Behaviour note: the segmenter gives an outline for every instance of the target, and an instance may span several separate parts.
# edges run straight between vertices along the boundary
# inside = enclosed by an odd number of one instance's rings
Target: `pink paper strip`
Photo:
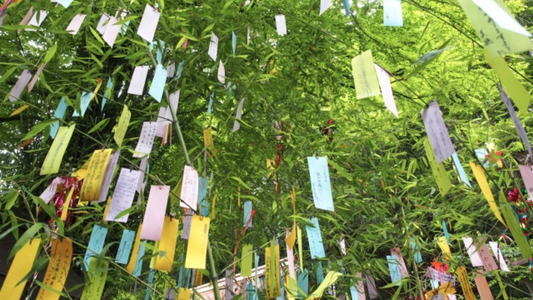
[[[156,241],[160,241],[161,237],[163,226],[170,188],[169,186],[158,186],[152,185],[149,196],[143,221],[142,231],[141,232],[140,239]]]

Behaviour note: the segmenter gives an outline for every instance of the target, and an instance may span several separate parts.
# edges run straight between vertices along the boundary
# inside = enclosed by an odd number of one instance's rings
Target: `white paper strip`
[[[57,187],[60,183],[61,184],[65,183],[65,180],[60,177],[56,177],[51,183],[42,193],[39,197],[47,204],[50,202],[56,193]]]
[[[107,21],[111,18],[105,12],[101,17],[97,25],[96,29],[100,34],[104,34],[107,27],[108,22]]]
[[[476,5],[484,11],[488,16],[498,24],[501,28],[509,30],[513,32],[527,36],[531,36],[531,34],[523,27],[510,15],[501,7],[493,0],[472,0]]]
[[[110,156],[104,175],[104,177],[100,191],[99,200],[96,202],[100,203],[106,201],[109,189],[118,161],[120,154],[120,150],[119,150],[110,155]]]
[[[31,91],[33,88],[43,70],[46,65],[44,62],[43,64],[41,64],[37,71],[34,75],[31,81],[29,82],[28,87],[28,92],[32,92]]]
[[[134,72],[127,93],[137,95],[142,95],[143,93],[144,87],[146,80],[149,68],[149,66],[137,66],[134,70]]]
[[[221,83],[225,83],[225,69],[223,64],[221,60],[219,62],[218,75],[218,79]]]
[[[22,73],[17,81],[10,94],[9,99],[12,103],[18,100],[22,92],[28,83],[31,79],[32,75],[29,70],[25,69]]]
[[[236,119],[234,123],[233,130],[232,132],[235,132],[240,129],[240,123],[236,120],[240,120],[241,119],[243,104],[244,102],[244,98],[242,98],[239,103],[238,106],[236,114]]]
[[[473,243],[473,239],[470,237],[463,237],[463,241],[466,249],[467,249],[468,254],[474,267],[482,267],[483,263],[475,246]]]
[[[147,4],[144,11],[137,33],[140,36],[149,42],[152,43],[158,23],[160,17],[160,13],[154,8]]]
[[[285,17],[284,15],[277,15],[275,16],[276,22],[276,26],[278,34],[282,35],[286,35],[287,33]]]
[[[182,188],[181,192],[180,197],[182,201],[180,201],[180,207],[191,208],[195,211],[197,209],[198,195],[198,187],[199,189],[198,180],[198,175],[197,171],[193,168],[186,165],[184,168],[184,173],[182,183]]]
[[[110,17],[108,24],[103,35],[103,40],[112,48],[121,29],[121,25],[115,25],[119,20],[114,17]]]
[[[69,34],[76,35],[81,27],[82,24],[86,16],[85,14],[78,14],[72,19],[66,30]]]
[[[500,268],[504,271],[508,272],[510,271],[504,258],[499,248],[499,246],[497,242],[489,242],[489,246],[490,246],[494,255],[496,259],[499,264]]]
[[[210,43],[208,51],[208,55],[214,60],[212,61],[216,61],[217,57],[218,47],[218,43],[219,39],[218,38],[214,32],[212,32]]]
[[[397,117],[399,117],[397,109],[395,102],[391,85],[390,76],[384,69],[377,65],[375,65],[376,71],[384,100],[385,106]]]
[[[40,10],[34,14],[32,18],[29,22],[28,25],[33,26],[40,27],[40,26],[46,17],[48,13],[44,10]],[[24,29],[27,31],[36,31],[36,29]]]
[[[156,131],[157,129],[157,122],[144,122],[142,128],[141,134],[133,155],[133,157],[139,158],[144,156],[149,155],[152,149]]]
[[[421,114],[423,119],[423,122],[437,160],[439,164],[456,152],[452,143],[440,109],[437,101],[433,100],[426,109],[422,110]]]
[[[332,0],[321,0],[320,6],[320,10],[319,15],[323,14],[332,4]]]
[[[122,168],[114,190],[111,203],[106,218],[107,221],[113,221],[126,223],[130,214],[127,214],[116,219],[116,216],[127,209],[131,207],[135,193],[136,187],[140,173],[139,171],[136,171],[125,168]]]

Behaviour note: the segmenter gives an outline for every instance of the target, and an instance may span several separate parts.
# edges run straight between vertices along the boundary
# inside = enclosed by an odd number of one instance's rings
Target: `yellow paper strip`
[[[202,285],[203,279],[203,273],[199,271],[201,270],[196,270],[195,275],[193,286],[196,287]]]
[[[112,150],[113,149],[106,149],[104,150],[95,150],[90,160],[86,178],[84,180],[80,194],[80,201],[86,202],[91,201],[95,201],[99,200],[100,195],[100,191],[105,174],[106,169]]]
[[[433,297],[438,294],[443,294],[445,299],[446,297],[447,299],[447,295],[452,294],[452,295],[456,293],[456,290],[451,283],[446,283],[441,285],[436,289],[434,289],[426,293],[425,295],[427,299],[431,299]]]
[[[212,205],[212,214],[211,216],[214,221],[216,217],[215,210],[215,206],[217,197],[216,193],[213,198]]]
[[[72,259],[72,240],[65,238],[61,239],[53,239],[50,256],[50,260],[48,264],[44,278],[42,282],[45,285],[50,289],[61,292],[65,289],[64,285],[69,272]],[[37,295],[36,300],[59,300],[60,294],[41,287]]]
[[[491,18],[471,0],[459,0],[459,3],[462,7],[482,41],[489,53],[494,57],[523,52],[531,49],[533,45],[527,36],[504,29],[498,26],[495,21]],[[501,1],[497,0],[498,5],[507,10],[506,6]]]
[[[216,155],[216,148],[215,148],[212,136],[212,128],[210,127],[203,131],[204,139],[204,145],[208,151],[209,158],[210,157],[212,157],[215,153]]]
[[[109,209],[110,206],[112,201],[112,197],[110,196],[109,195],[108,200],[106,206],[103,213],[103,219],[104,223],[106,223],[106,219]]]
[[[41,175],[56,174],[59,170],[60,166],[63,156],[71,138],[75,128],[75,124],[69,127],[63,126],[60,127],[56,136],[43,163],[40,174]]]
[[[9,117],[12,117],[20,113],[29,107],[29,105],[24,105],[18,108],[18,109],[11,113]]]
[[[126,268],[130,274],[133,274],[137,260],[138,253],[140,245],[140,234],[142,230],[142,223],[141,223],[136,234],[134,243],[130,258],[130,259]]]
[[[89,164],[90,162],[90,157],[83,165],[83,166],[74,173],[73,172],[72,177],[76,177],[77,179],[78,180],[82,180],[87,176]]]
[[[379,83],[376,71],[371,52],[369,49],[360,55],[353,58],[352,61],[352,71],[357,95],[357,99],[365,98],[381,94]]]
[[[456,268],[456,272],[458,276],[462,289],[464,295],[466,299],[467,300],[476,300],[476,298],[473,293],[472,287],[469,280],[467,272],[465,266],[461,266]]]
[[[178,233],[179,221],[178,219],[169,217],[165,217],[162,232],[161,239],[159,242],[159,248],[160,254],[156,256],[156,260],[154,265],[154,269],[164,271],[171,272],[172,267],[174,259]]]
[[[280,277],[279,254],[279,245],[272,247],[272,242],[270,247],[265,248],[265,281],[267,294],[267,298],[271,299],[277,297],[281,296]]]
[[[437,163],[436,157],[432,147],[429,138],[426,138],[424,142],[425,151],[434,176],[436,182],[438,186],[440,192],[442,196],[445,196],[451,188],[452,186],[451,182],[445,169],[443,165]]]
[[[271,159],[266,159],[267,178],[268,179],[270,179],[272,176],[275,170],[275,161]]]
[[[338,278],[342,276],[342,273],[331,271],[326,275],[326,276],[323,281],[319,286],[312,294],[308,296],[307,300],[309,300],[317,298],[321,298],[324,292],[327,288],[335,283],[338,279]]]
[[[303,251],[302,236],[302,232],[300,227],[298,226],[296,227],[298,244],[299,259],[301,268],[303,268],[304,264],[303,263]]]
[[[445,259],[447,260],[451,260],[452,256],[450,248],[448,244],[447,243],[446,237],[439,237],[437,242],[442,252]]]
[[[193,215],[191,223],[190,234],[187,250],[185,262],[185,268],[206,269],[206,256],[207,250],[208,236],[210,224],[210,219],[207,217],[202,217],[197,215]]]
[[[80,300],[92,300],[101,299],[104,289],[107,277],[108,272],[107,270],[109,263],[107,260],[102,260],[100,266],[97,265],[98,258],[92,256],[89,266],[89,271],[87,274],[86,283]]]
[[[12,262],[4,282],[0,291],[0,299],[5,300],[20,300],[27,280],[21,281],[31,270],[39,249],[41,241],[40,239],[33,239],[26,243],[16,254]]]
[[[296,239],[296,198],[295,189],[296,188],[292,187],[291,196],[291,200],[293,208],[293,224],[292,229],[290,233],[286,238],[285,241],[288,247],[292,250],[294,246]]]
[[[530,101],[530,97],[529,93],[516,77],[507,64],[503,57],[491,57],[489,53],[485,50],[485,58],[500,80],[503,87],[511,99],[515,104],[521,112],[528,112],[528,109]]]
[[[121,145],[127,130],[131,116],[131,113],[126,105],[124,105],[123,110],[121,116],[117,125],[114,129],[114,139],[118,146],[120,147]]]
[[[61,219],[65,222],[67,218],[67,214],[70,206],[70,202],[72,201],[72,197],[74,190],[74,188],[71,188],[67,196],[62,208]]]
[[[505,226],[505,223],[497,205],[485,175],[483,167],[474,163],[475,162],[470,162],[470,165],[476,179],[484,195],[487,200],[490,207],[493,212],[498,220]]]
[[[178,296],[174,299],[177,300],[190,300],[191,298],[191,290],[184,288],[180,288],[178,292]]]

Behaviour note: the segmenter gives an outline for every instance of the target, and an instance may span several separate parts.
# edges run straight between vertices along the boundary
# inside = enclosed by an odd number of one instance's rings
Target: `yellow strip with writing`
[[[179,224],[179,219],[173,218],[167,216],[164,221],[161,238],[159,242],[159,249],[160,253],[156,257],[154,269],[164,271],[171,272],[172,267],[173,263],[177,240]]]
[[[16,254],[10,267],[4,282],[0,291],[0,299],[5,300],[20,300],[27,280],[21,281],[31,270],[39,249],[41,241],[40,239],[34,239],[27,242]]]
[[[69,272],[73,254],[72,249],[72,241],[66,237],[62,239],[53,239],[51,249],[50,258],[43,281],[41,282],[49,288],[47,289],[41,287],[36,298],[38,300],[58,300],[60,296],[59,292],[66,290],[65,283]]]
[[[75,128],[75,124],[69,127],[63,126],[60,127],[55,138],[43,163],[40,173],[40,175],[45,175],[54,174],[58,172],[60,167],[61,162],[65,152],[73,133]]]

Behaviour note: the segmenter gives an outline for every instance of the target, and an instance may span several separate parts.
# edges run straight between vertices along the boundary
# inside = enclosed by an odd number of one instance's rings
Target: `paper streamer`
[[[130,274],[133,274],[137,260],[138,255],[139,257],[140,239],[140,234],[142,230],[142,223],[140,223],[135,237],[134,244],[132,249],[130,258],[128,264],[126,268]]]
[[[241,251],[241,276],[252,276],[252,265],[254,254],[255,253],[253,250],[253,245],[249,244],[244,244]]]
[[[206,269],[206,257],[208,242],[208,238],[210,223],[210,218],[195,215],[192,217],[191,226],[191,232],[188,243],[187,248],[185,263],[185,268],[200,269]]]
[[[43,163],[40,173],[40,175],[45,175],[54,174],[59,171],[60,165],[66,149],[73,134],[76,125],[75,124],[68,127],[64,126],[60,127],[56,136]]]
[[[103,294],[107,277],[108,272],[107,270],[110,263],[106,260],[101,260],[100,265],[98,265],[98,258],[92,257],[89,262],[87,276],[88,276],[84,290],[81,297],[81,300],[94,300],[101,299]]]
[[[315,207],[321,209],[329,211],[334,211],[334,206],[331,188],[331,185],[329,172],[327,158],[325,157],[307,157],[313,197]]]
[[[352,61],[352,74],[354,78],[355,87],[356,91],[357,99],[361,99],[369,97],[378,95],[381,93],[378,79],[371,51],[367,50],[360,55],[353,58]]]
[[[430,139],[425,139],[424,144],[425,151],[434,176],[436,182],[438,186],[440,192],[442,196],[445,196],[451,188],[452,186],[451,182],[443,165],[438,163],[436,159],[435,155],[431,147]]]
[[[22,280],[31,270],[40,247],[41,239],[34,239],[27,242],[17,253],[12,261],[8,272],[0,291],[0,299],[5,300],[20,300],[26,284],[27,280]]]
[[[309,220],[314,226],[306,225],[306,229],[308,237],[309,246],[311,254],[311,258],[315,259],[316,258],[324,258],[326,257],[319,225],[318,221],[319,220],[315,217]]]
[[[64,285],[66,281],[72,260],[72,240],[65,238],[61,239],[52,239],[52,245],[50,255],[50,260],[47,267],[44,278],[42,282],[44,285],[53,290],[61,292],[66,289]],[[37,295],[36,300],[59,300],[60,294],[47,289],[41,287]]]
[[[159,254],[160,255],[156,256],[154,267],[157,270],[171,272],[175,254],[178,234],[179,223],[178,219],[166,216],[164,221],[162,233],[161,238],[159,242]]]
[[[132,230],[130,230],[124,229],[123,232],[115,260],[118,263],[122,264],[126,264],[128,263],[128,259],[130,255],[135,238],[136,232]]]
[[[85,202],[90,201],[96,201],[100,200],[100,192],[105,175],[107,166],[112,150],[113,149],[107,149],[103,150],[95,150],[92,155],[90,161],[88,168],[87,175],[84,180],[80,194],[80,200]]]
[[[497,219],[505,225],[504,221],[496,203],[493,195],[488,183],[487,179],[486,179],[483,167],[478,165],[473,162],[470,162],[470,165],[476,179],[484,195],[487,200],[490,207]]]
[[[91,258],[99,255],[103,248],[105,243],[105,239],[108,231],[108,229],[95,224],[93,228],[87,249],[85,255],[84,259],[84,263],[85,270],[88,270],[89,266],[91,263]]]
[[[143,223],[144,225],[142,229],[140,238],[144,240],[159,241],[161,237],[165,220],[165,216],[170,188],[169,186],[165,186],[157,185],[159,186],[152,185],[151,187],[149,196],[144,216]]]

